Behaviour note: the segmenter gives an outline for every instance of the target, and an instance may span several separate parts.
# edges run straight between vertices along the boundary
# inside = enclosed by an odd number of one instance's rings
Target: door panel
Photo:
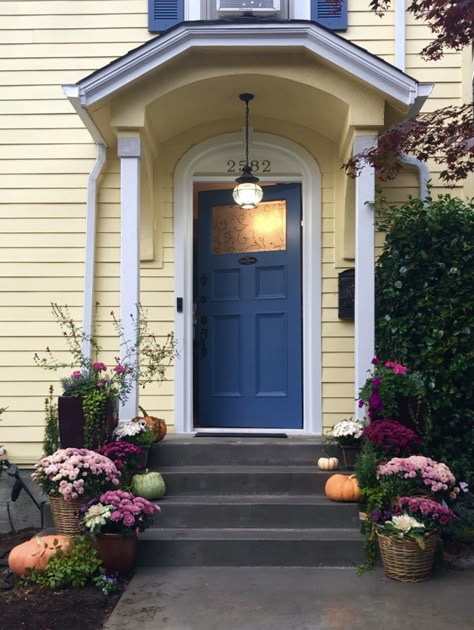
[[[207,191],[199,194],[198,247],[197,344],[199,392],[199,427],[302,428],[301,247],[301,203],[300,184],[286,184],[266,187],[264,201],[253,211],[242,210],[233,204],[230,190]]]

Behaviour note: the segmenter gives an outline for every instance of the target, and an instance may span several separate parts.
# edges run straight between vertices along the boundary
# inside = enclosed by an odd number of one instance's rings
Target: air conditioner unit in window
[[[280,10],[280,0],[216,0],[217,4],[217,11],[219,15],[236,16],[247,14],[264,15],[272,15],[277,14]]]

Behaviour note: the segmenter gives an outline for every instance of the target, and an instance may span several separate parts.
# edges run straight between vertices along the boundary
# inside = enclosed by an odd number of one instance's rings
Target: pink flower
[[[402,375],[407,373],[408,371],[408,367],[399,364],[395,364],[394,368],[393,369],[394,374],[398,374]]]
[[[126,368],[123,365],[119,364],[113,368],[113,371],[118,374],[123,374],[126,372]]]
[[[71,378],[79,378],[81,375],[81,371],[79,370],[74,371],[71,375]]]
[[[107,370],[107,366],[103,363],[101,362],[96,362],[92,364],[92,368],[97,371],[103,371]]]

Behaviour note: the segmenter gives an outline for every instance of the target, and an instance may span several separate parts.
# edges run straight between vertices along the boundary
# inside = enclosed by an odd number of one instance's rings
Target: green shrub
[[[56,553],[50,559],[44,569],[32,569],[25,579],[28,582],[33,582],[51,589],[68,588],[81,588],[98,575],[102,567],[102,561],[98,558],[97,551],[91,546],[90,539],[86,536],[75,536],[72,541],[72,548],[65,554],[60,545],[56,545]]]
[[[60,447],[59,440],[58,409],[53,397],[53,388],[52,384],[49,388],[49,394],[45,401],[45,428],[43,444],[43,453],[45,457],[51,455]]]
[[[406,364],[423,374],[427,390],[426,396],[431,416],[431,430],[423,451],[438,461],[445,461],[459,478],[474,481],[474,348],[473,340],[474,324],[474,203],[443,195],[434,200],[428,199],[426,205],[420,200],[411,198],[400,208],[389,206],[382,197],[377,201],[378,227],[387,233],[383,252],[376,265],[376,336],[377,354]]]

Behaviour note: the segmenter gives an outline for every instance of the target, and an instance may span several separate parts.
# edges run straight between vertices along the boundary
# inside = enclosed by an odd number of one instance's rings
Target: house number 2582
[[[271,172],[271,162],[268,160],[261,160],[263,161],[256,160],[252,160],[250,163],[251,170],[259,172]],[[245,165],[245,161],[241,159],[238,163],[234,160],[227,160],[227,168],[226,172],[230,173],[234,173],[239,172],[243,169]]]

